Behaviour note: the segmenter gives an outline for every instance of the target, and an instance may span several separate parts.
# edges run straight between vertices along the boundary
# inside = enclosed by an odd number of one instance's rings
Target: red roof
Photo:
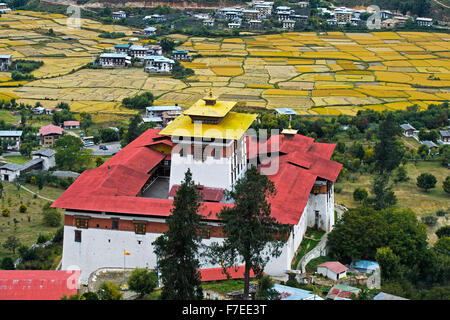
[[[323,267],[327,268],[337,274],[339,274],[348,270],[349,269],[339,262],[335,261],[331,261],[333,262],[326,262],[319,265],[316,267]]]
[[[50,124],[51,125],[46,125],[41,127],[39,130],[39,134],[42,135],[55,134],[59,134],[61,135],[63,133],[64,129],[58,126],[57,126]]]
[[[80,124],[80,122],[78,121],[64,121],[63,124],[63,126],[79,126]]]
[[[77,293],[77,288],[80,271],[59,271],[37,270],[0,270],[0,300],[60,300],[64,293],[69,296]]]
[[[220,202],[223,198],[224,194],[224,190],[219,188],[199,187],[197,187],[197,189],[202,196],[204,201],[216,202]],[[179,187],[179,185],[173,185],[167,197],[174,198]]]
[[[112,212],[128,214],[168,216],[173,205],[173,200],[163,199],[146,198],[137,196],[140,191],[151,175],[148,173],[169,156],[148,147],[155,144],[162,143],[173,146],[171,141],[160,137],[157,129],[149,129],[105,163],[98,168],[85,171],[64,193],[51,207],[79,210]],[[259,154],[270,153],[272,145],[275,151],[281,151],[272,155],[258,168],[274,182],[277,192],[275,196],[270,199],[272,214],[279,222],[294,225],[298,224],[305,207],[314,184],[318,178],[335,181],[343,165],[329,159],[334,149],[335,144],[313,143],[315,139],[297,134],[291,138],[280,135],[271,136],[266,143],[259,143],[247,138],[247,151],[252,143]],[[216,214],[229,204],[209,202],[207,201],[220,201],[223,197],[223,190],[211,188],[203,188],[204,201],[199,213],[212,220],[217,220]],[[273,175],[265,170],[271,165],[279,166],[277,171]],[[170,195],[174,196],[177,185],[170,190]]]
[[[201,275],[201,281],[207,281],[228,280],[227,275],[223,272],[223,268],[219,267],[220,268],[215,268],[199,269],[199,271]],[[231,267],[226,269],[230,277],[230,279],[243,279],[244,277],[245,266],[240,266],[236,267]],[[253,278],[256,276],[251,268],[250,273],[250,277]]]

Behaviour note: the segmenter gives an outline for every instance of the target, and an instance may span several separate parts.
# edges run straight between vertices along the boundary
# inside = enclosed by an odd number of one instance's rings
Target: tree
[[[223,208],[217,216],[222,223],[222,229],[227,238],[221,243],[211,243],[209,256],[213,262],[223,261],[224,273],[227,267],[235,266],[243,261],[245,265],[244,278],[244,297],[248,297],[249,291],[250,269],[254,271],[258,277],[271,257],[278,257],[281,253],[281,249],[284,244],[283,239],[287,235],[288,227],[278,222],[272,217],[268,197],[275,195],[276,191],[273,182],[266,176],[259,173],[255,166],[245,172],[245,176],[237,181],[231,191],[226,191],[225,195],[228,200],[234,199],[234,206]]]
[[[31,143],[22,143],[19,150],[22,156],[31,157],[32,147]]]
[[[162,48],[163,52],[167,53],[172,51],[175,47],[175,42],[172,40],[168,38],[164,38],[160,40],[160,45]]]
[[[381,271],[381,275],[383,279],[394,279],[398,277],[400,269],[400,258],[392,252],[391,248],[387,247],[381,247],[383,248],[378,248],[375,257],[376,261],[379,263]]]
[[[400,163],[404,153],[404,151],[401,145],[397,140],[397,136],[399,132],[399,125],[395,122],[393,113],[389,112],[386,117],[385,120],[380,123],[378,132],[377,136],[379,141],[374,148],[375,168],[380,173],[393,171]]]
[[[127,133],[125,134],[124,138],[121,142],[122,147],[126,146],[127,145],[134,140],[139,136],[139,125],[142,121],[142,119],[137,113],[130,121]]]
[[[13,236],[9,236],[3,245],[4,248],[11,251],[14,255],[16,249],[21,246],[21,242],[20,241],[17,237]]]
[[[164,285],[161,294],[161,299],[166,300],[198,300],[203,298],[203,291],[201,287],[200,273],[198,271],[200,265],[198,256],[198,252],[201,242],[201,238],[198,232],[202,229],[201,216],[197,213],[201,205],[200,200],[200,196],[196,189],[196,185],[192,179],[191,171],[189,169],[185,174],[185,178],[176,193],[171,211],[171,215],[167,218],[168,231],[156,239],[154,243],[155,247],[155,252],[159,259],[159,265],[162,275],[162,281]]]
[[[405,166],[401,166],[397,168],[393,180],[394,178],[394,182],[405,182],[409,180],[409,178],[407,174],[407,170],[406,170]]]
[[[450,193],[450,176],[447,176],[445,180],[443,182],[443,189],[446,193]]]
[[[93,123],[92,117],[91,114],[86,113],[82,113],[81,116],[80,127],[83,131],[87,132],[86,131]]]
[[[258,281],[258,286],[256,294],[256,299],[259,300],[278,300],[280,294],[273,288],[274,284],[273,280],[267,275],[262,275]]]
[[[368,196],[368,193],[366,189],[364,188],[356,188],[353,193],[353,199],[356,201],[360,202],[360,203],[367,200]]]
[[[51,208],[43,212],[43,221],[45,225],[52,227],[56,227],[60,226],[61,222],[61,216],[55,208]]]
[[[425,192],[428,192],[428,190],[434,188],[436,184],[437,181],[435,176],[429,173],[423,173],[417,177],[417,186],[420,188],[425,190]]]
[[[0,263],[0,268],[4,270],[14,270],[15,268],[14,263],[11,257],[5,257],[4,259],[3,257],[1,264]]]
[[[156,275],[145,268],[135,268],[132,272],[127,281],[130,290],[137,292],[141,297],[152,292],[155,288],[157,286],[157,282]]]
[[[97,292],[97,293],[99,300],[122,300],[122,293],[120,293],[119,286],[117,285],[112,281],[104,281],[100,286]]]
[[[374,198],[370,200],[373,204],[375,209],[379,210],[384,209],[396,204],[397,200],[395,194],[392,190],[392,185],[388,187],[389,179],[389,174],[383,174],[378,176],[374,180],[372,188],[372,193],[374,194]]]
[[[445,237],[440,237],[433,247],[434,250],[445,255],[450,256],[450,237],[448,236],[443,236]]]
[[[71,135],[67,135],[60,138],[56,141],[55,146],[57,152],[55,156],[55,161],[57,166],[62,169],[73,170],[81,170],[88,166],[91,162],[90,151],[88,150],[84,150],[82,141],[77,137]]]
[[[439,238],[446,237],[450,237],[450,226],[446,225],[446,226],[441,227],[435,232],[438,237]]]

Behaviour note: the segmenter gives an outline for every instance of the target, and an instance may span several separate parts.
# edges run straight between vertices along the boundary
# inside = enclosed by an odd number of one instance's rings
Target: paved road
[[[103,143],[98,145],[91,146],[85,149],[91,150],[93,155],[97,155],[104,156],[111,155],[120,151],[121,149],[120,142],[112,142],[108,143]],[[108,148],[107,150],[103,150],[99,149],[99,147],[100,145],[104,145]]]

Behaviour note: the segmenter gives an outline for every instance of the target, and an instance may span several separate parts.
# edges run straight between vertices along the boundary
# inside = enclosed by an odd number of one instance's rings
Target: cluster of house
[[[176,104],[172,106],[152,106],[146,108],[146,114],[142,121],[145,123],[154,123],[158,126],[165,127],[169,122],[173,120],[181,114],[182,109]]]
[[[130,43],[126,44],[118,44],[114,46],[115,52],[108,52],[100,54],[99,59],[99,64],[104,68],[122,68],[130,66],[132,63],[132,59],[143,64],[145,71],[151,73],[160,73],[167,74],[172,72],[173,65],[176,64],[174,60],[189,61],[193,58],[189,57],[189,52],[184,50],[176,50],[172,52],[172,59],[163,56],[161,46],[157,45],[138,45]]]
[[[403,123],[405,124],[400,125],[402,132],[403,135],[407,137],[411,137],[415,139],[422,144],[427,146],[429,150],[429,153],[436,153],[439,148],[439,144],[443,145],[447,145],[450,144],[450,128],[448,127],[447,126],[447,130],[440,130],[439,133],[439,138],[437,141],[438,145],[432,141],[427,140],[423,141],[420,140],[418,136],[419,130],[416,130],[413,126],[408,123]]]
[[[306,24],[309,16],[309,12],[305,11],[306,14],[296,14],[296,11],[292,8],[288,6],[279,6],[274,9],[274,2],[262,1],[253,1],[250,6],[245,8],[241,7],[223,8],[218,9],[215,16],[219,18],[223,18],[229,21],[228,24],[228,28],[241,28],[243,25],[243,21],[250,29],[257,29],[261,27],[263,21],[271,17],[275,13],[278,21],[282,23],[283,29],[293,29],[296,23]],[[204,19],[203,24],[207,26],[211,26],[214,25],[214,20],[208,16],[205,18],[204,16],[199,18]],[[295,4],[298,8],[303,9],[309,7],[309,2],[302,1]]]
[[[329,16],[327,23],[331,25],[336,25],[340,26],[349,24],[353,26],[360,26],[363,22],[360,18],[361,14],[366,13],[374,14],[375,10],[369,7],[366,9],[354,9],[343,7],[339,7],[332,10],[325,8],[318,8],[319,15],[324,16]],[[400,12],[395,12],[387,10],[380,10],[381,28],[391,28],[405,24],[407,20],[412,19],[412,17],[408,15],[404,15]],[[425,27],[429,27],[433,25],[433,18],[417,17],[415,20],[418,26]]]

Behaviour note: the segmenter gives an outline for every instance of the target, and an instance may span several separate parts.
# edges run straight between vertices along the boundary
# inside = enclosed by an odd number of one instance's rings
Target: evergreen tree
[[[450,193],[450,176],[447,176],[445,180],[444,179],[442,186],[443,184],[443,188],[446,193]]]
[[[167,219],[168,231],[156,239],[154,243],[155,247],[155,252],[159,260],[159,265],[162,275],[162,281],[164,285],[161,295],[161,299],[166,300],[199,300],[203,298],[203,291],[201,287],[201,279],[198,270],[200,265],[198,257],[198,251],[201,244],[201,239],[199,232],[202,228],[201,217],[198,213],[200,206],[200,196],[196,189],[190,170],[185,173],[185,178],[176,193],[171,214]]]
[[[396,137],[399,132],[399,127],[394,118],[393,113],[388,113],[384,121],[380,123],[378,132],[378,136],[379,142],[375,146],[374,150],[375,166],[376,170],[381,173],[386,172],[390,172],[397,168],[401,162],[404,152],[403,148],[401,146]]]
[[[245,265],[244,278],[244,297],[248,297],[249,291],[250,269],[254,271],[257,276],[261,275],[264,268],[271,257],[278,257],[281,253],[281,249],[284,244],[282,240],[287,233],[288,227],[278,222],[271,215],[271,208],[267,198],[276,194],[275,185],[266,176],[259,173],[255,166],[245,172],[245,176],[237,181],[231,191],[226,191],[226,198],[234,200],[234,206],[224,208],[217,216],[223,223],[222,227],[226,238],[221,244],[213,243],[210,247],[209,256],[212,262],[223,261],[223,268],[225,273],[227,267],[236,266],[243,261]]]
[[[122,147],[126,146],[134,140],[139,136],[139,124],[141,123],[142,119],[137,113],[131,120],[128,127],[128,130],[125,136],[124,135],[124,139],[121,143]]]
[[[435,176],[429,173],[423,173],[417,177],[417,186],[420,188],[424,189],[426,193],[429,189],[430,189],[434,188],[436,184],[437,181]]]
[[[270,276],[264,275],[259,279],[258,284],[258,286],[256,294],[256,299],[259,300],[278,300],[280,294],[273,288],[274,284],[274,283]]]
[[[379,210],[384,209],[396,204],[397,200],[395,194],[392,190],[392,186],[388,186],[389,180],[389,175],[385,174],[377,176],[374,180],[372,188],[372,192],[375,197],[371,201],[373,204],[375,209]]]

